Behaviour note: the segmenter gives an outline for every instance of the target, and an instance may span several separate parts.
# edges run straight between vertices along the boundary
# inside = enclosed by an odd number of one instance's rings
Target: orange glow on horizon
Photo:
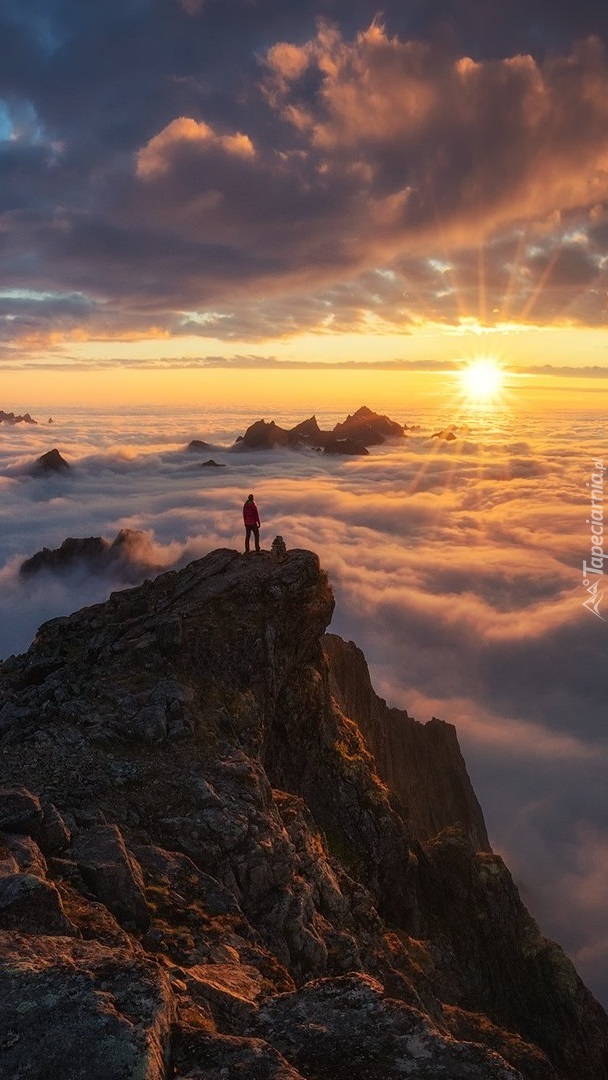
[[[512,407],[560,409],[570,406],[606,411],[608,378],[601,378],[602,369],[608,370],[608,331],[604,328],[542,327],[483,327],[477,323],[457,327],[428,324],[404,333],[309,333],[255,343],[199,337],[161,339],[160,335],[136,340],[74,342],[23,358],[4,368],[0,365],[0,408],[27,411],[75,406],[112,407],[174,406],[213,407],[249,406],[260,417],[285,407],[314,411],[321,408],[352,411],[364,403],[384,411],[391,406],[397,419],[405,419],[418,404],[453,407],[457,369],[468,369],[474,362],[491,356],[504,373],[504,395],[512,394]],[[483,401],[482,383],[497,376],[474,367],[468,391],[457,398],[460,411]],[[593,369],[585,379],[574,376],[578,366]],[[212,366],[216,357],[224,357],[223,366]],[[531,364],[537,373],[525,374]]]
[[[136,408],[150,406],[205,408],[251,407],[252,418],[279,416],[282,409],[302,409],[312,414],[315,410],[328,409],[351,412],[363,404],[383,412],[390,411],[397,420],[406,421],[418,407],[435,407],[439,413],[457,409],[460,415],[476,407],[474,400],[455,392],[456,371],[420,371],[336,369],[290,370],[279,372],[274,369],[173,369],[169,370],[115,368],[87,370],[36,372],[2,372],[0,404],[6,410],[38,412],[76,407]],[[506,370],[503,403],[516,410],[557,410],[569,408],[587,409],[604,414],[608,405],[608,379],[513,375]]]

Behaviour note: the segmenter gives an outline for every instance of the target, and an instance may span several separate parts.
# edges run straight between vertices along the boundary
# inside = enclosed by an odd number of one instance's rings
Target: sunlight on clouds
[[[289,83],[297,80],[303,75],[310,63],[309,51],[304,48],[282,42],[274,45],[268,50],[266,61],[268,67],[282,90],[287,89]]]
[[[138,177],[145,180],[161,176],[171,168],[172,156],[181,146],[188,145],[200,147],[203,151],[210,148],[219,148],[225,153],[246,158],[255,157],[255,149],[249,137],[240,133],[232,135],[218,135],[211,126],[202,121],[182,116],[172,121],[158,134],[152,137],[138,153],[136,169]]]
[[[298,130],[309,129],[313,144],[330,150],[377,145],[389,139],[398,145],[402,156],[423,129],[432,145],[440,144],[459,170],[455,177],[449,168],[451,196],[439,186],[433,212],[441,214],[443,231],[474,221],[468,212],[485,215],[485,231],[511,220],[589,204],[589,180],[593,177],[595,203],[607,194],[603,141],[590,137],[605,127],[608,79],[599,41],[580,43],[567,58],[555,56],[541,64],[528,55],[489,61],[441,57],[425,42],[390,38],[379,20],[350,42],[335,28],[321,22],[316,38],[296,50],[300,64],[281,62],[286,50],[267,54],[269,98],[288,119],[296,117]],[[476,159],[477,182],[467,190],[454,146],[469,146],[473,132],[478,141],[483,128],[494,151]],[[322,88],[315,102],[298,99],[298,83],[304,68],[304,57],[318,68]],[[483,202],[476,192],[493,191]],[[565,121],[565,93],[571,122]],[[460,214],[450,219],[458,201]],[[516,143],[518,166],[513,166]]]

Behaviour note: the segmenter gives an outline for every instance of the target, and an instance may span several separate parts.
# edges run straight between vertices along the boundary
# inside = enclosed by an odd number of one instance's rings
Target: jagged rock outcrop
[[[291,429],[291,434],[296,435],[307,441],[314,446],[322,446],[324,441],[327,437],[328,433],[321,431],[315,414],[309,418],[300,422]]]
[[[378,414],[363,405],[352,415],[348,415],[345,421],[336,425],[333,430],[334,435],[341,439],[347,437],[365,446],[378,445],[384,442],[386,437],[402,437],[404,433],[402,425],[386,416]]]
[[[278,446],[296,449],[307,447],[327,453],[348,455],[369,453],[366,447],[383,443],[386,437],[404,437],[404,427],[398,423],[363,406],[329,431],[321,431],[315,415],[289,429],[282,428],[273,421],[260,420],[251,425],[242,436],[237,437],[235,449],[262,450],[272,449]]]
[[[195,452],[199,452],[205,450],[211,449],[211,444],[199,439],[194,439],[189,442],[187,448],[186,446],[187,451]]]
[[[0,409],[0,423],[5,423],[11,425],[22,423],[36,425],[37,421],[33,419],[29,413],[17,415],[13,412],[6,412]]]
[[[281,562],[266,552],[253,559],[223,550],[41,628],[29,651],[0,665],[0,995],[0,1071],[15,1076],[115,1077],[287,1079],[441,1077],[493,1080],[607,1080],[608,1021],[558,946],[545,940],[523,905],[503,861],[490,851],[452,728],[437,721],[421,726],[375,697],[363,658],[351,645],[323,637],[335,602],[328,582],[312,552],[288,551]],[[430,765],[434,753],[441,756],[441,774]]]
[[[111,542],[102,537],[68,538],[56,549],[43,548],[21,564],[18,572],[26,578],[44,571],[59,575],[74,571],[80,571],[89,574],[110,574],[126,582],[139,581],[147,573],[159,571],[161,567],[154,554],[150,536],[138,530],[121,529]]]
[[[70,470],[70,464],[64,459],[58,450],[54,448],[39,457],[30,469],[31,475],[37,476],[52,473],[64,473]]]
[[[273,421],[267,422],[263,419],[250,424],[243,436],[238,436],[235,445],[238,449],[259,450],[273,449],[277,446],[296,445],[299,441],[297,437],[291,439],[289,430],[282,428]]]

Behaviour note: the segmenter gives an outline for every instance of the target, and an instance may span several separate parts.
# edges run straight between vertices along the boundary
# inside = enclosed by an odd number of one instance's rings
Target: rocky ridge
[[[16,414],[12,411],[8,412],[0,409],[0,424],[5,423],[10,425],[14,425],[22,423],[36,425],[37,421],[32,418],[29,412],[22,414]]]
[[[19,575],[26,578],[45,572],[60,575],[71,573],[89,574],[113,574],[116,580],[135,584],[151,572],[158,573],[161,567],[155,559],[152,543],[148,534],[141,531],[125,528],[120,530],[112,541],[100,536],[90,537],[67,537],[58,548],[52,549],[44,547],[22,562],[19,568]]]
[[[273,449],[278,446],[299,449],[307,447],[329,454],[356,455],[367,455],[369,446],[383,444],[386,438],[404,438],[404,427],[396,421],[377,413],[364,405],[337,425],[330,431],[322,431],[315,415],[289,429],[283,428],[274,421],[259,420],[249,426],[244,435],[237,437],[235,449],[260,450]]]
[[[66,1080],[278,1078],[285,1080],[433,1078],[472,1080],[607,1080],[608,1021],[558,946],[546,940],[524,907],[503,861],[492,853],[452,727],[436,720],[423,726],[374,695],[362,653],[325,632],[335,603],[329,584],[312,552],[289,551],[284,561],[221,549],[188,566],[41,627],[29,651],[0,665],[0,1074]]]

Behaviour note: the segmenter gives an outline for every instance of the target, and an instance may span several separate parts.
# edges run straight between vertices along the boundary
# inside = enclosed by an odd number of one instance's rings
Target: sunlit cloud
[[[579,44],[569,57],[554,57],[540,64],[527,54],[496,61],[476,61],[467,56],[456,60],[436,52],[428,43],[391,38],[379,21],[348,42],[335,26],[321,22],[316,39],[295,50],[275,49],[267,54],[269,99],[316,146],[332,154],[375,149],[374,184],[390,184],[394,206],[393,227],[418,232],[439,222],[445,231],[459,230],[462,225],[488,231],[501,224],[598,203],[606,197],[605,154],[600,133],[605,128],[608,73],[604,51],[598,39]],[[301,93],[301,79],[312,65],[320,78],[320,89],[313,100]],[[475,154],[475,145],[483,146],[483,154]],[[582,156],[571,156],[576,145]]]
[[[79,49],[91,49],[85,27],[64,26],[56,11],[36,24],[19,88],[0,103],[0,154],[2,158],[0,308],[0,356],[18,363],[42,352],[52,359],[76,343],[137,342],[206,338],[247,347],[316,335],[321,353],[326,339],[351,332],[370,345],[381,335],[411,335],[420,356],[425,332],[508,335],[550,327],[603,327],[607,320],[608,264],[605,256],[608,190],[604,135],[607,119],[608,64],[602,40],[587,33],[569,39],[565,33],[551,51],[514,48],[490,59],[483,49],[445,48],[433,34],[409,33],[397,8],[369,23],[320,21],[314,29],[309,9],[260,28],[260,39],[235,39],[229,17],[218,4],[186,0],[168,7],[157,28],[146,8],[138,12],[143,40],[157,42],[133,64],[105,69],[106,53],[98,49],[90,79],[120,82],[121,123],[109,124],[94,93],[85,125],[78,93]],[[52,56],[62,41],[65,48],[62,78],[73,88],[70,101],[60,94],[51,68],[44,97],[33,56]],[[189,35],[203,33],[209,76],[179,67],[178,41],[190,56]],[[213,48],[230,37],[246,63],[221,75],[213,63]],[[121,39],[121,19],[112,11],[100,18],[100,41]]]
[[[256,151],[248,136],[240,134],[226,135],[217,134],[210,125],[184,116],[174,120],[148,142],[137,154],[137,174],[141,179],[148,180],[166,173],[170,170],[173,156],[185,145],[195,148],[203,154],[209,149],[216,147],[227,154],[248,158],[253,157]],[[205,205],[212,208],[222,198],[219,192],[211,192]]]

